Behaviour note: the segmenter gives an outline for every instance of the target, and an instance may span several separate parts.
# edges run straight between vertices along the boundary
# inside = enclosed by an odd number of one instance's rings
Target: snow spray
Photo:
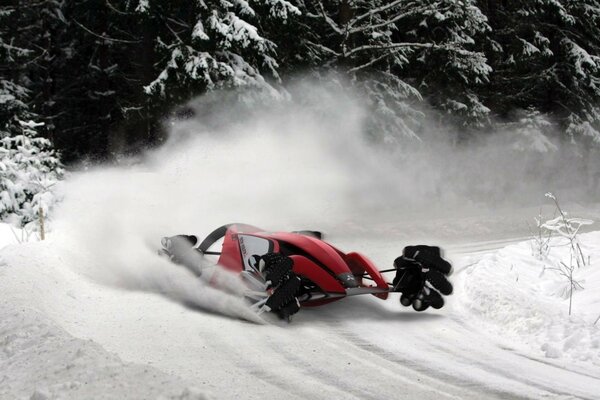
[[[469,205],[482,204],[494,209],[502,202],[513,203],[539,197],[549,189],[563,188],[570,194],[577,188],[598,190],[596,171],[583,161],[560,149],[540,157],[514,149],[514,140],[496,134],[465,145],[452,143],[451,135],[435,127],[424,129],[421,140],[379,143],[367,138],[364,125],[369,110],[359,97],[304,85],[290,89],[290,99],[242,111],[229,97],[215,94],[189,102],[192,118],[166,121],[171,135],[163,146],[121,166],[99,167],[72,174],[64,186],[64,200],[54,218],[55,231],[63,245],[84,249],[102,268],[81,268],[96,279],[133,290],[145,290],[162,293],[177,301],[228,315],[246,315],[238,296],[211,288],[186,271],[156,256],[161,237],[179,234],[194,234],[203,237],[225,223],[244,222],[269,230],[317,229],[336,234],[352,232],[359,236],[365,234],[364,226],[376,233],[382,223],[402,231],[412,218],[420,225],[437,210],[445,215],[458,213]]]

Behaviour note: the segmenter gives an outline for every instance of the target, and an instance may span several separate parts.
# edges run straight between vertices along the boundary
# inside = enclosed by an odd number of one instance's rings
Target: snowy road
[[[572,370],[559,362],[523,354],[497,341],[464,315],[452,297],[446,308],[419,314],[400,306],[396,296],[384,302],[372,297],[350,298],[323,308],[302,310],[290,325],[259,325],[189,309],[155,294],[119,290],[92,283],[69,269],[69,264],[79,262],[77,257],[52,250],[52,243],[35,243],[6,249],[2,257],[9,268],[4,274],[4,282],[17,294],[34,288],[36,305],[59,326],[77,338],[90,339],[127,362],[151,366],[219,399],[267,399],[284,398],[307,399],[383,399],[387,398],[420,399],[572,399],[598,399],[600,391],[600,371]],[[449,246],[447,255],[456,265],[455,281],[459,292],[461,283],[461,267],[472,262],[486,251],[505,246],[511,239]],[[377,249],[375,261],[382,263],[393,258],[398,249],[388,243],[369,243],[369,247]],[[13,275],[16,270],[28,270],[25,274]],[[104,392],[105,397],[120,397]]]

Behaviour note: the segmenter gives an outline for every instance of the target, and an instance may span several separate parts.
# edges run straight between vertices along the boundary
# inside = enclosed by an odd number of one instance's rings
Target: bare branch
[[[397,49],[384,54],[378,57],[372,59],[368,62],[359,66],[351,68],[348,72],[353,73],[365,68],[366,68],[376,63],[381,60],[386,58],[399,52],[400,50],[401,49]]]
[[[184,43],[179,36],[176,31],[173,30],[168,23],[165,25],[173,35],[174,35],[178,42],[183,44]]]
[[[105,0],[107,6],[111,9],[117,13],[121,15],[129,15],[132,13],[128,12],[122,11],[116,8],[109,0]]]
[[[395,1],[377,8],[375,8],[355,18],[348,23],[348,27],[350,27],[354,25],[358,22],[364,19],[376,14],[397,6],[405,0],[395,0]]]
[[[394,49],[406,47],[421,48],[441,48],[444,46],[437,46],[431,43],[423,43],[403,42],[398,43],[392,43],[385,45],[365,45],[357,47],[348,52],[346,56],[350,56],[354,54],[362,51],[373,50],[381,50]]]
[[[173,18],[167,17],[167,21],[168,20],[176,24],[185,28],[190,28],[190,25],[184,22]]]
[[[31,50],[29,49],[22,48],[8,44],[4,42],[0,42],[0,47],[2,47],[6,49],[6,50],[20,52],[18,53],[24,54],[28,54],[34,51]]]
[[[313,47],[320,49],[325,52],[332,54],[339,57],[339,56],[343,55],[342,54],[331,49],[327,47],[320,44],[315,43],[308,40],[306,42]]]
[[[133,44],[140,43],[140,41],[135,41],[119,39],[111,38],[107,36],[98,34],[92,31],[77,21],[77,20],[73,19],[76,25],[77,25],[89,33],[101,39],[114,42],[127,43]]]
[[[335,32],[339,34],[343,34],[344,33],[340,27],[327,15],[324,7],[321,1],[318,2],[323,18],[327,23]]]
[[[387,26],[395,23],[399,20],[414,14],[419,13],[425,10],[431,6],[423,7],[415,9],[411,9],[411,10],[401,14],[399,14],[393,18],[385,21],[378,24],[373,25],[369,25],[362,27],[351,29],[347,32],[350,34],[366,31],[367,30],[371,30]]]

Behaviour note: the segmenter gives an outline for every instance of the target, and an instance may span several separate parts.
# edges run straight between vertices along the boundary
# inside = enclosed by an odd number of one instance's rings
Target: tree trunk
[[[349,22],[353,15],[353,11],[352,7],[347,0],[345,0],[340,3],[338,17],[338,21],[340,26],[344,26],[345,25]]]

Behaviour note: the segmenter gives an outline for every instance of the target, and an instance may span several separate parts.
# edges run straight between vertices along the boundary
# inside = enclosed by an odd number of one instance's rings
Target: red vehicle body
[[[335,301],[347,296],[370,293],[382,299],[387,299],[389,293],[392,289],[380,272],[371,261],[361,254],[356,252],[345,253],[328,243],[320,239],[318,232],[301,231],[297,232],[267,232],[253,226],[242,224],[233,224],[220,227],[210,234],[197,249],[204,254],[219,255],[218,265],[235,272],[249,271],[258,273],[256,259],[266,253],[280,253],[293,259],[293,272],[302,279],[303,290],[298,299],[303,306],[316,306]],[[223,240],[221,252],[209,251],[210,247],[222,238]]]
[[[430,306],[438,310],[445,304],[442,295],[450,295],[454,289],[447,278],[452,272],[452,265],[443,259],[440,247],[423,245],[406,246],[401,255],[393,261],[394,268],[379,271],[368,258],[357,252],[345,253],[323,240],[320,232],[308,231],[286,232],[270,232],[245,224],[229,224],[216,229],[198,245],[198,237],[191,235],[180,235],[163,238],[159,254],[168,256],[171,261],[187,268],[198,276],[202,276],[204,256],[218,256],[218,265],[239,274],[249,288],[243,295],[254,302],[251,307],[259,312],[274,311],[282,318],[288,318],[303,306],[316,306],[326,304],[348,296],[370,294],[385,300],[391,291],[401,293],[400,302],[405,307],[411,306],[417,311],[424,311]],[[393,284],[386,282],[382,273],[395,272]],[[212,248],[222,241],[220,252]]]

